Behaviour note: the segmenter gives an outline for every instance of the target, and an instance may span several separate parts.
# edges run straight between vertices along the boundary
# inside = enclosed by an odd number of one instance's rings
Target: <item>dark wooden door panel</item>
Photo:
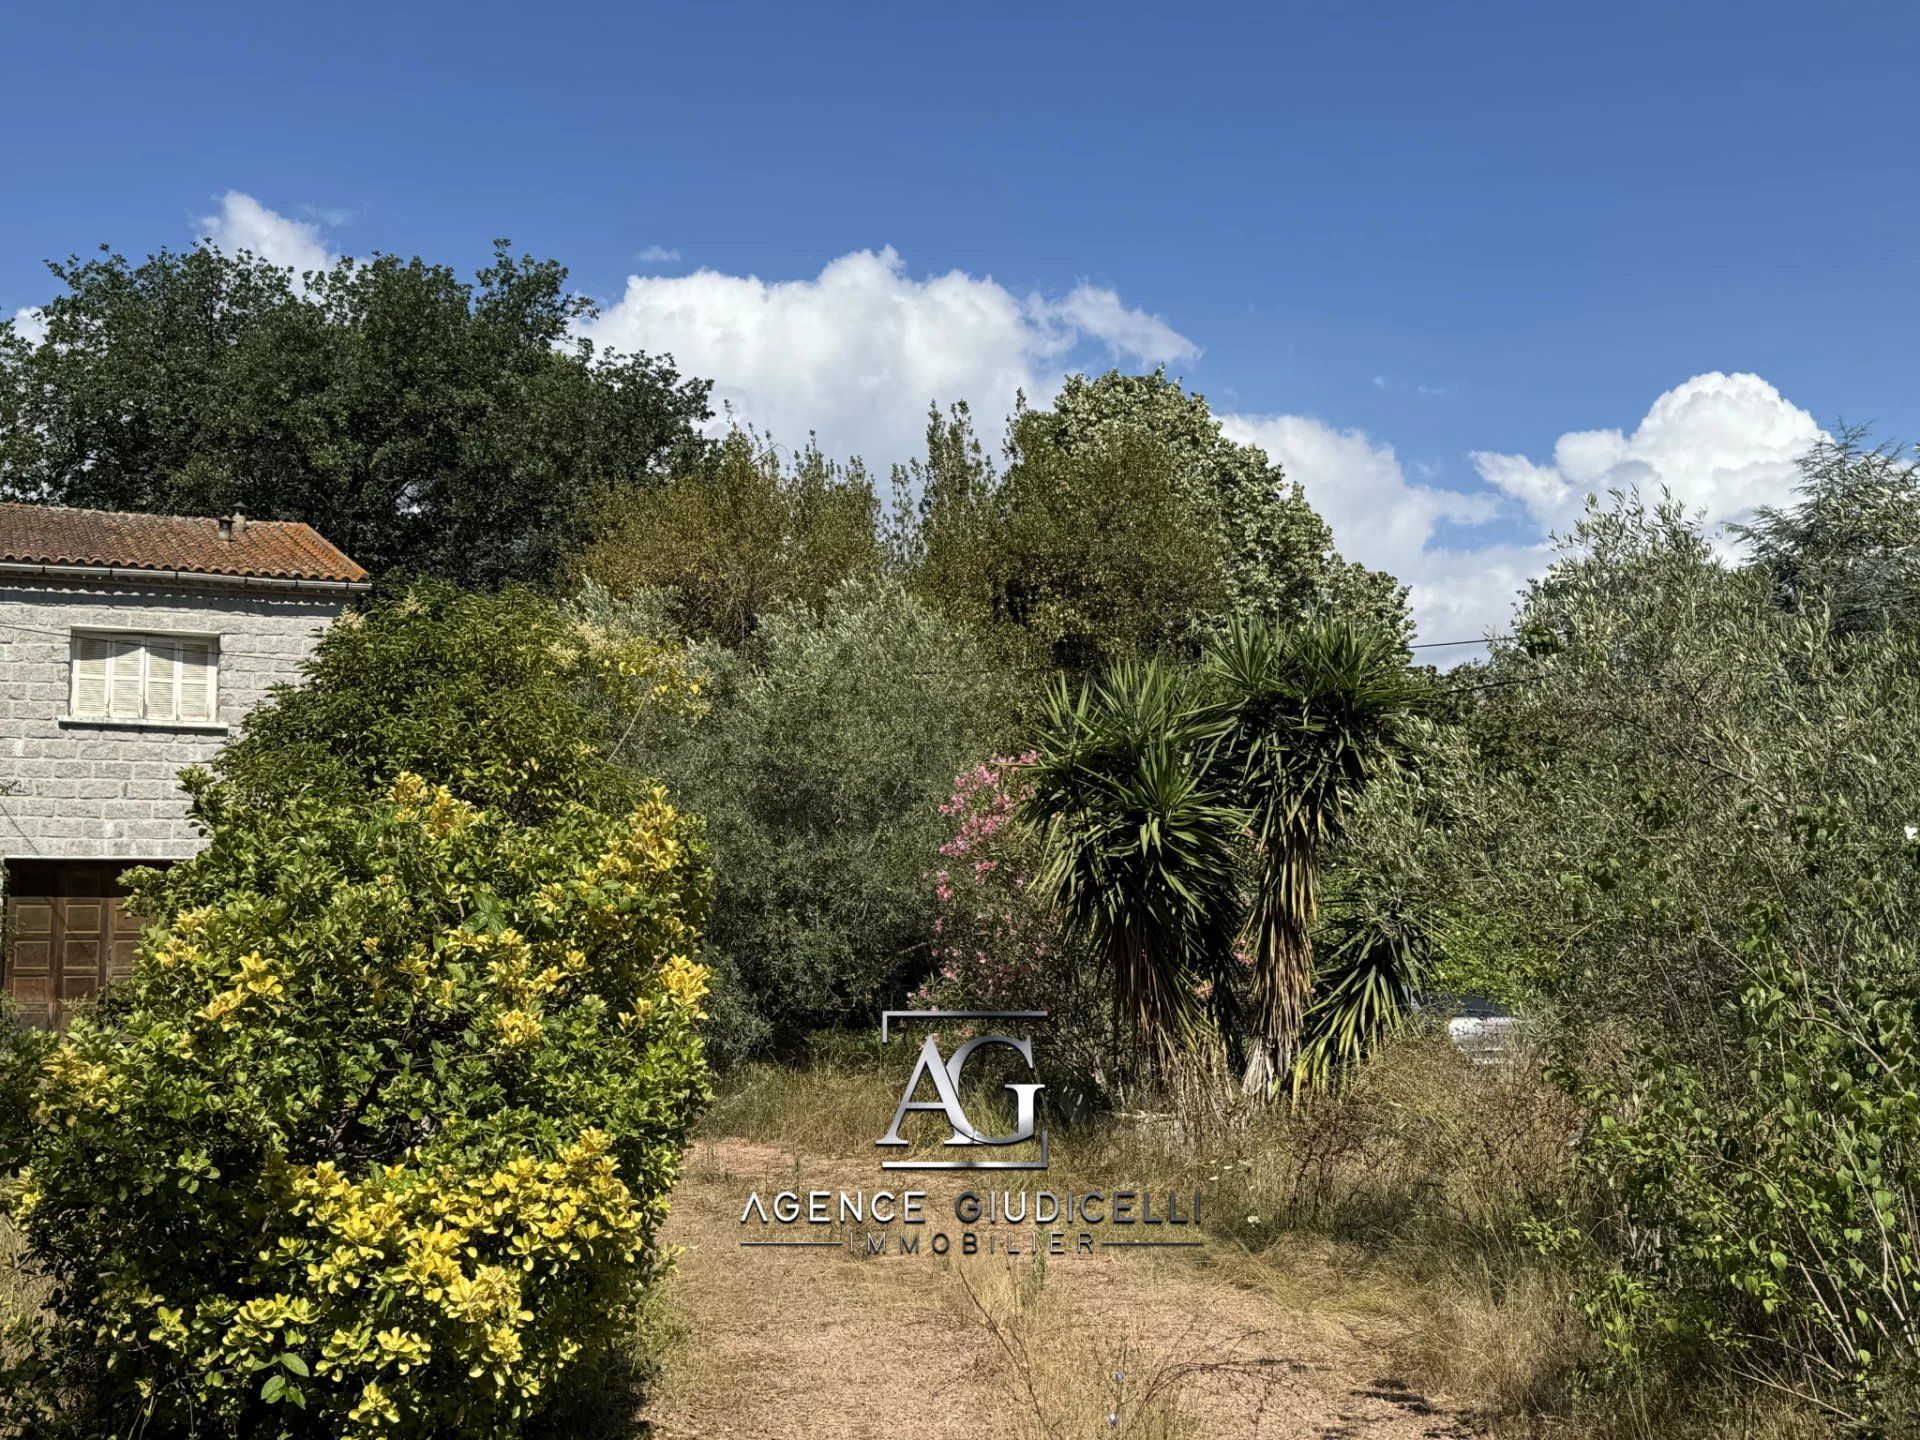
[[[67,897],[54,900],[56,911],[61,916],[61,936],[59,950],[61,961],[60,997],[63,1003],[86,999],[97,991],[104,980],[104,952],[103,941],[106,924],[105,904],[103,900]]]
[[[141,861],[20,861],[9,864],[6,879],[4,956],[0,958],[0,987],[17,1002],[26,1023],[64,1030],[72,1006],[95,995],[105,984],[129,974],[132,968],[142,922],[128,904],[119,874]]]
[[[54,902],[45,896],[20,896],[7,898],[4,919],[7,944],[5,990],[15,1000],[26,1023],[44,1028],[53,1024],[53,997]]]

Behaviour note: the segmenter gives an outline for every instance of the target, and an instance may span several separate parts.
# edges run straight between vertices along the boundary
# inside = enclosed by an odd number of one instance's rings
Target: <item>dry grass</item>
[[[1179,1362],[1135,1354],[1124,1341],[1102,1342],[1100,1331],[1086,1332],[1064,1325],[1058,1296],[1046,1292],[1046,1257],[1039,1255],[1019,1266],[997,1266],[974,1275],[957,1268],[953,1277],[965,1304],[955,1304],[957,1324],[978,1327],[993,1339],[1014,1378],[1017,1403],[1009,1428],[1024,1440],[1088,1440],[1108,1434],[1123,1440],[1181,1440],[1193,1431],[1180,1412]]]
[[[1389,1357],[1312,1309],[1284,1307],[1192,1254],[1109,1253],[1047,1261],[998,1255],[861,1258],[843,1249],[740,1252],[740,1198],[749,1187],[871,1185],[872,1164],[725,1138],[697,1144],[676,1197],[667,1239],[684,1248],[667,1294],[682,1336],[663,1358],[662,1378],[648,1412],[660,1440],[839,1440],[909,1434],[931,1440],[1077,1440],[1098,1435],[1146,1440],[1299,1440],[1343,1434],[1354,1424],[1385,1440],[1458,1433],[1446,1408],[1395,1379]]]
[[[1568,1146],[1573,1117],[1530,1067],[1472,1068],[1443,1041],[1400,1045],[1343,1094],[1296,1109],[1247,1105],[1228,1087],[1197,1086],[1132,1112],[1053,1132],[1052,1184],[1199,1191],[1207,1204],[1207,1249],[1085,1258],[861,1259],[843,1251],[740,1251],[738,1212],[747,1188],[874,1187],[873,1142],[892,1119],[899,1065],[852,1046],[806,1068],[755,1066],[731,1076],[690,1151],[666,1238],[684,1249],[676,1272],[651,1309],[631,1369],[607,1382],[603,1416],[569,1422],[572,1438],[631,1433],[630,1380],[653,1371],[650,1431],[659,1440],[841,1440],[908,1434],[928,1440],[1311,1440],[1553,1436],[1576,1440],[1809,1440],[1825,1431],[1815,1418],[1752,1392],[1584,1395],[1576,1382],[1594,1347],[1566,1275],[1524,1243],[1521,1219],[1578,1202]],[[19,1236],[0,1220],[0,1327],[41,1307],[45,1288],[24,1270]],[[984,1120],[996,1097],[970,1094],[968,1112]]]
[[[1446,1242],[1505,1233],[1514,1219],[1554,1204],[1569,1186],[1574,1115],[1528,1066],[1474,1067],[1442,1038],[1406,1042],[1341,1095],[1310,1101],[1298,1109],[1247,1102],[1232,1085],[1191,1085],[1149,1107],[1053,1133],[1053,1170],[1089,1180],[1120,1180],[1158,1188],[1201,1189],[1212,1205],[1211,1231],[1232,1235],[1256,1249],[1289,1230],[1327,1234],[1363,1247],[1402,1240],[1414,1229]],[[867,1156],[892,1117],[900,1074],[858,1051],[800,1068],[754,1064],[732,1076],[706,1117],[704,1133],[779,1145],[812,1155]],[[998,1092],[978,1087],[966,1095],[968,1113],[985,1122],[1002,1106]],[[914,1153],[933,1153],[938,1130],[928,1122]]]
[[[1190,1317],[1183,1329],[1149,1338],[1131,1333],[1125,1317],[1110,1317],[1106,1325],[1078,1325],[1077,1297],[1048,1286],[1046,1258],[1037,1257],[1022,1264],[979,1269],[954,1266],[953,1281],[964,1300],[955,1319],[984,1329],[1004,1357],[1018,1402],[1006,1428],[1018,1440],[1204,1440],[1231,1424],[1237,1433],[1256,1435],[1298,1417],[1310,1367],[1304,1360],[1266,1353],[1254,1334],[1223,1336],[1201,1316]]]
[[[1821,1432],[1791,1408],[1752,1394],[1585,1395],[1578,1380],[1596,1345],[1572,1298],[1574,1279],[1528,1245],[1521,1226],[1531,1216],[1573,1212],[1583,1200],[1571,1165],[1576,1116],[1528,1058],[1509,1066],[1473,1066],[1440,1036],[1397,1044],[1343,1093],[1294,1107],[1247,1104],[1230,1085],[1196,1083],[1131,1113],[1053,1131],[1052,1181],[1201,1193],[1210,1245],[1191,1266],[1162,1273],[1170,1293],[1203,1294],[1263,1340],[1248,1347],[1214,1324],[1195,1333],[1209,1350],[1190,1353],[1163,1330],[1149,1351],[1119,1358],[1126,1336],[1108,1331],[1105,1351],[1060,1319],[1082,1277],[1025,1278],[1002,1267],[963,1271],[963,1302],[1026,1398],[1019,1440],[1125,1432],[1151,1438],[1269,1432],[1219,1427],[1225,1413],[1207,1414],[1208,1394],[1269,1392],[1284,1411],[1300,1355],[1380,1368],[1353,1395],[1419,1399],[1421,1389],[1457,1397],[1475,1434],[1648,1437],[1761,1435],[1786,1440]],[[734,1077],[709,1116],[707,1134],[747,1137],[791,1155],[846,1157],[863,1169],[897,1102],[898,1067],[857,1046],[806,1068],[754,1067]],[[994,1096],[969,1097],[968,1113],[985,1117]],[[1113,1375],[1125,1373],[1133,1400],[1121,1406]],[[1287,1335],[1276,1349],[1272,1321]]]

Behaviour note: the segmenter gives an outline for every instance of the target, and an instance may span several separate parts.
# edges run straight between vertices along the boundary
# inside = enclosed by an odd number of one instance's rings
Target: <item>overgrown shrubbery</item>
[[[46,1032],[22,1026],[17,1008],[7,997],[0,996],[0,1183],[25,1163],[33,1130],[34,1093],[45,1056],[52,1049],[53,1037]]]
[[[1920,645],[1910,618],[1856,600],[1899,590],[1914,559],[1897,533],[1880,545],[1830,545],[1830,490],[1854,485],[1843,456],[1814,457],[1802,508],[1769,522],[1761,566],[1728,566],[1683,513],[1628,497],[1592,511],[1522,607],[1514,641],[1497,646],[1463,730],[1470,747],[1438,809],[1446,843],[1427,852],[1429,892],[1451,892],[1494,968],[1504,967],[1579,1058],[1559,1073],[1588,1111],[1580,1143],[1592,1214],[1551,1240],[1588,1265],[1584,1302],[1608,1347],[1600,1378],[1632,1390],[1741,1377],[1787,1387],[1853,1424],[1911,1426],[1920,1328],[1914,1322],[1920,1179],[1914,1167],[1916,993],[1911,938],[1920,909],[1911,827],[1920,815]]]
[[[607,707],[622,763],[663,777],[709,819],[718,883],[711,950],[716,972],[715,1054],[724,1060],[799,1041],[811,1028],[870,1024],[878,1002],[939,974],[936,893],[928,880],[944,835],[934,812],[955,772],[1011,738],[1017,716],[1032,717],[1055,669],[1086,673],[1114,656],[1197,655],[1209,632],[1237,610],[1288,622],[1337,614],[1399,639],[1407,626],[1403,592],[1390,577],[1344,562],[1303,494],[1258,448],[1229,441],[1205,404],[1163,374],[1073,380],[1052,407],[1011,416],[1006,465],[989,462],[964,407],[931,418],[926,459],[897,473],[893,522],[875,544],[873,490],[858,462],[838,468],[809,447],[790,466],[748,434],[735,433],[702,464],[653,494],[620,499],[604,534],[577,558],[582,612],[608,635],[689,637],[708,691],[699,712],[666,721]]]
[[[49,1384],[9,1386],[17,1398],[79,1395],[83,1414],[145,1420],[154,1434],[417,1436],[515,1432],[566,1369],[602,1358],[630,1322],[686,1126],[706,1095],[696,1024],[706,979],[691,959],[706,886],[699,832],[657,795],[624,819],[575,808],[538,827],[516,824],[403,773],[386,797],[360,807],[298,801],[284,814],[224,811],[202,856],[140,883],[137,901],[152,919],[135,972],[98,1016],[83,1016],[45,1067],[31,1172],[15,1211],[58,1294],[42,1349]]]
[[[701,715],[636,725],[625,753],[643,772],[656,773],[707,820],[715,858],[716,898],[709,943],[716,967],[716,1045],[725,1059],[798,1038],[815,1027],[876,1024],[878,1000],[903,994],[930,966],[936,903],[928,879],[942,824],[937,808],[955,771],[1003,726],[1008,686],[971,641],[930,607],[890,581],[843,585],[819,613],[793,606],[764,616],[750,643],[732,651],[701,647],[693,657],[708,679],[710,704]]]
[[[1049,1010],[1048,1095],[1088,1099],[1059,1133],[1065,1161],[1206,1189],[1219,1226],[1259,1257],[1282,1226],[1320,1232],[1464,1286],[1490,1335],[1510,1294],[1538,1305],[1552,1364],[1514,1364],[1510,1404],[1578,1409],[1565,1382],[1579,1364],[1593,1405],[1657,1418],[1761,1381],[1866,1432],[1920,1429],[1920,987],[1911,937],[1920,921],[1920,525],[1907,457],[1838,440],[1810,456],[1801,503],[1757,516],[1743,566],[1678,508],[1629,495],[1592,507],[1484,664],[1422,678],[1407,661],[1405,596],[1390,578],[1344,562],[1298,488],[1164,376],[1102,376],[1012,419],[1006,465],[989,464],[963,409],[935,419],[884,535],[865,473],[808,452],[791,467],[747,436],[687,447],[667,483],[608,502],[606,532],[569,566],[592,584],[575,603],[427,584],[348,617],[195,788],[211,847],[140,889],[153,929],[136,970],[59,1047],[0,1027],[0,1167],[52,1307],[7,1338],[0,1431],[184,1435],[506,1435],[566,1428],[661,1262],[652,1242],[685,1127],[705,1096],[704,1038],[724,1063],[870,1024],[883,1002]],[[870,1047],[843,1034],[815,1044],[863,1073],[758,1074],[734,1119],[819,1145],[874,1132]],[[1554,1062],[1475,1068],[1412,1014],[1466,990],[1521,1006]],[[530,565],[495,554],[489,574],[551,573],[561,526]],[[701,939],[710,842],[716,913]]]
[[[1553,1040],[1564,1097],[1552,1184],[1509,1218],[1538,1220],[1548,1274],[1573,1284],[1598,1336],[1583,1414],[1623,1407],[1681,1416],[1690,1395],[1727,1395],[1760,1381],[1852,1425],[1898,1431],[1920,1413],[1920,1178],[1913,1166],[1920,1114],[1920,1002],[1910,938],[1920,918],[1920,628],[1899,604],[1920,568],[1908,536],[1908,473],[1885,454],[1826,450],[1811,458],[1801,507],[1762,519],[1759,565],[1730,564],[1687,515],[1628,496],[1591,510],[1484,667],[1467,667],[1438,687],[1433,715],[1400,727],[1412,764],[1385,774],[1323,841],[1328,904],[1312,923],[1315,967],[1298,1084],[1346,1076],[1377,1092],[1383,1069],[1357,1061],[1413,1002],[1468,990],[1525,1006],[1534,1032]],[[1206,818],[1173,805],[1219,740],[1201,729],[1164,758],[1129,745],[1150,705],[1114,680],[1095,707],[1104,724],[1067,718],[1075,824],[1111,850],[1080,844],[1090,891],[1137,941],[1118,958],[1162,955],[1190,989],[1210,977],[1184,958],[1197,921],[1144,906],[1152,886],[1124,871],[1154,839],[1174,859]],[[1002,996],[1031,985],[1047,921],[1018,882],[1038,867],[1007,824],[1027,779],[998,770],[964,778],[950,804],[961,824],[949,843],[986,870],[942,877],[958,903],[934,994]],[[1351,1094],[1306,1102],[1301,1137],[1357,1103]],[[1318,741],[1278,734],[1274,758],[1299,765]],[[1355,1159],[1361,1167],[1396,1164],[1392,1149]],[[1507,1142],[1485,1136],[1490,1161]],[[1879,496],[1879,512],[1847,497]]]
[[[243,735],[219,756],[214,768],[243,804],[274,805],[305,794],[352,799],[384,786],[403,768],[449,788],[459,797],[521,819],[540,818],[575,800],[612,811],[626,808],[645,790],[645,778],[613,758],[621,730],[636,713],[697,706],[697,682],[687,668],[684,648],[635,631],[613,635],[529,590],[510,588],[496,595],[474,594],[444,583],[423,583],[373,608],[345,615],[327,634],[307,665],[306,680],[247,717]],[[595,697],[620,701],[618,720]]]
[[[1911,950],[1896,957],[1907,978],[1892,987],[1867,975],[1818,983],[1782,949],[1765,915],[1755,917],[1750,977],[1736,1013],[1742,1044],[1735,1064],[1715,1067],[1664,1043],[1634,1056],[1617,1081],[1595,1085],[1586,1098],[1598,1118],[1581,1144],[1584,1165],[1616,1201],[1596,1235],[1558,1237],[1559,1244],[1596,1240],[1599,1259],[1586,1306],[1607,1345],[1613,1373],[1631,1378],[1651,1368],[1683,1373],[1730,1365],[1780,1386],[1906,1425],[1920,1417],[1920,1088],[1920,997]]]
[[[947,828],[930,881],[937,907],[930,973],[908,1002],[926,1008],[1047,1011],[1046,1043],[1036,1051],[1035,1065],[1056,1108],[1108,1102],[1121,1056],[1110,987],[1087,947],[1072,933],[1032,884],[1041,858],[1037,835],[1018,816],[1031,790],[1027,770],[1039,757],[1029,752],[982,761],[954,776],[951,795],[939,808]]]
[[[654,1242],[686,1128],[706,1098],[706,1069],[698,1033],[708,980],[697,958],[709,882],[702,826],[612,755],[605,696],[633,711],[696,703],[681,649],[610,636],[524,592],[484,597],[428,586],[346,619],[323,639],[305,686],[280,692],[192,793],[210,843],[196,859],[140,878],[134,903],[149,920],[136,967],[27,1078],[27,1168],[10,1199],[36,1271],[54,1284],[50,1312],[9,1344],[4,1423],[18,1433],[337,1436],[515,1435],[595,1385],[581,1377],[618,1365],[642,1291],[662,1264]]]

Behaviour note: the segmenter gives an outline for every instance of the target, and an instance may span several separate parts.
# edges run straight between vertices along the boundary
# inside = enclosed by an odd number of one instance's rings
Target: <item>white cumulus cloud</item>
[[[1201,349],[1158,317],[1123,304],[1115,290],[1081,283],[1058,302],[1029,301],[1037,316],[1064,327],[1070,341],[1082,333],[1104,342],[1113,353],[1146,365],[1197,359]]]
[[[1786,400],[1774,386],[1756,374],[1713,372],[1699,374],[1659,396],[1630,435],[1616,428],[1568,432],[1556,441],[1551,463],[1538,463],[1522,455],[1477,450],[1471,457],[1480,474],[1543,526],[1564,528],[1578,517],[1587,495],[1635,487],[1650,498],[1664,488],[1715,525],[1748,517],[1758,506],[1778,504],[1789,498],[1799,474],[1795,463],[1824,433],[1808,412]]]
[[[245,250],[277,266],[290,267],[296,276],[330,267],[336,258],[322,240],[319,225],[283,216],[244,192],[230,191],[221,196],[217,212],[197,218],[195,232],[229,254]]]
[[[37,345],[45,338],[47,331],[46,322],[39,307],[22,307],[13,312],[12,320],[16,333],[30,343]]]
[[[1422,639],[1451,641],[1505,628],[1520,588],[1550,562],[1549,531],[1570,531],[1589,495],[1636,488],[1651,500],[1664,488],[1718,530],[1760,507],[1788,502],[1799,475],[1796,463],[1824,434],[1811,415],[1756,374],[1707,372],[1662,393],[1632,430],[1598,429],[1563,433],[1546,463],[1508,452],[1474,451],[1469,458],[1489,489],[1465,492],[1409,481],[1392,447],[1356,430],[1339,430],[1302,415],[1223,415],[1228,434],[1260,445],[1306,488],[1310,500],[1328,521],[1344,556],[1393,573],[1406,583]]]
[[[1505,506],[1496,494],[1445,489],[1409,480],[1393,447],[1357,429],[1342,430],[1307,416],[1227,414],[1220,419],[1229,437],[1257,445],[1281,464],[1288,476],[1304,486],[1309,500],[1327,521],[1343,557],[1392,573],[1410,587],[1410,601],[1421,636],[1430,640],[1470,639],[1505,626],[1517,588],[1545,561],[1544,545],[1527,543],[1450,544],[1438,533],[1444,524],[1471,527],[1499,519]],[[1464,647],[1456,659],[1477,653]]]
[[[686,276],[631,276],[621,297],[581,329],[601,347],[671,353],[683,372],[715,379],[715,396],[743,419],[791,444],[814,432],[833,454],[859,454],[881,467],[919,453],[929,404],[968,400],[989,432],[1012,407],[1017,391],[1042,404],[1056,391],[1066,368],[1090,343],[1103,349],[1103,361],[1148,366],[1197,356],[1198,346],[1157,317],[1126,305],[1113,290],[1082,283],[1060,298],[1016,295],[990,277],[958,271],[916,278],[892,248],[841,255],[808,279],[772,281],[702,269]]]
[[[813,431],[834,454],[860,454],[879,467],[919,452],[928,404],[968,400],[989,440],[1021,391],[1035,404],[1049,403],[1067,370],[1116,364],[1136,368],[1195,360],[1201,348],[1161,317],[1126,303],[1113,289],[1083,282],[1055,296],[1017,295],[990,277],[958,270],[915,277],[894,249],[843,254],[810,278],[775,281],[702,269],[682,276],[629,276],[624,293],[581,331],[602,347],[672,353],[683,372],[709,378],[734,415],[793,445]],[[1660,395],[1631,431],[1604,428],[1564,433],[1546,460],[1489,449],[1468,456],[1484,488],[1457,490],[1410,479],[1392,445],[1365,432],[1286,413],[1222,414],[1227,434],[1261,446],[1303,484],[1347,557],[1390,572],[1408,584],[1422,639],[1456,640],[1506,628],[1519,589],[1550,559],[1547,531],[1571,527],[1589,493],[1636,487],[1650,496],[1663,487],[1718,526],[1790,498],[1799,459],[1823,434],[1811,416],[1757,374],[1713,371],[1695,376]],[[244,192],[229,191],[195,231],[227,251],[245,249],[302,274],[335,261],[320,225],[279,214]],[[32,340],[45,334],[37,309],[15,311],[15,328]],[[643,263],[672,263],[679,252],[653,244],[636,257]],[[1382,374],[1372,381],[1382,390],[1404,387]],[[1446,387],[1411,386],[1437,396]]]

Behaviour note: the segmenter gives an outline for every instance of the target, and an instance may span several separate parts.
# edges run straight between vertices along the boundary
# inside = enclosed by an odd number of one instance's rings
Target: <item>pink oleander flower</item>
[[[1037,760],[1035,751],[1015,756],[1000,755],[962,770],[954,779],[949,798],[936,808],[952,827],[936,850],[949,867],[936,869],[931,875],[937,907],[935,961],[939,973],[920,988],[936,1005],[1029,1004],[1044,990],[1050,953],[1046,932],[1049,923],[1026,896],[1032,873],[1024,859],[1026,839],[1013,823],[1027,790],[1021,769]]]

